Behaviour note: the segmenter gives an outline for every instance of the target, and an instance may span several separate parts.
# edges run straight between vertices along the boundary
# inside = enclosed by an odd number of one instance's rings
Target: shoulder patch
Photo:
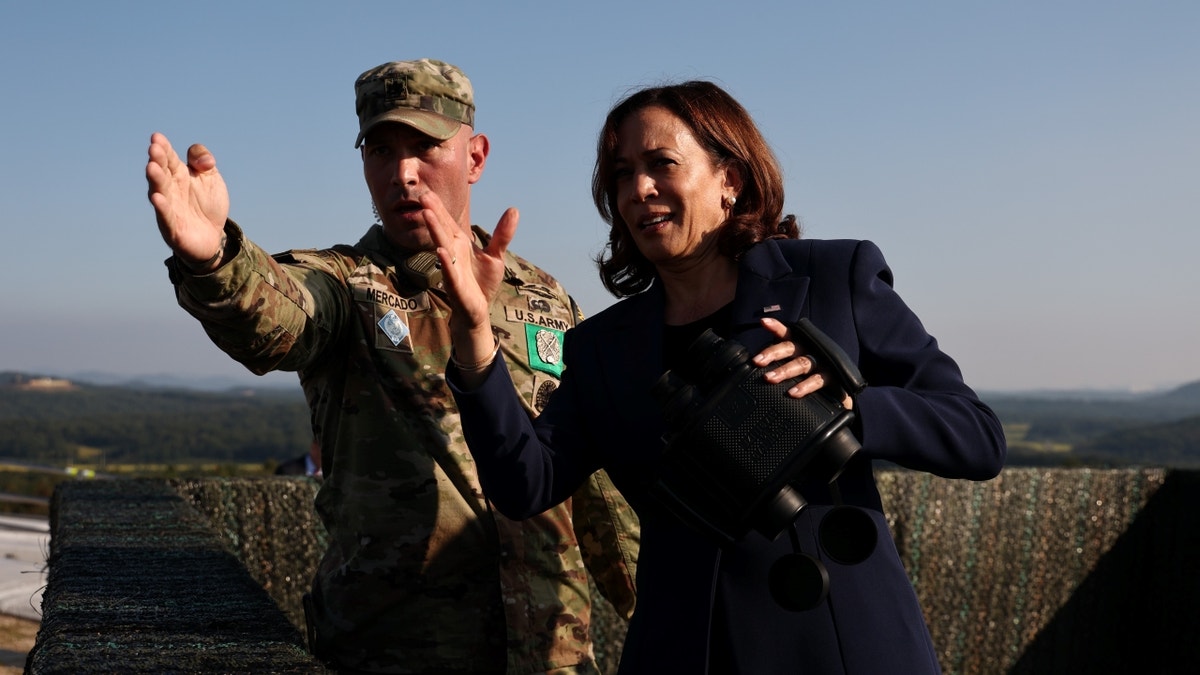
[[[534,389],[532,393],[532,406],[536,412],[540,414],[544,409],[548,403],[551,395],[558,387],[558,381],[551,378],[545,378],[543,379],[535,378],[534,383]]]
[[[525,328],[530,367],[534,369],[560,377],[563,370],[563,362],[562,358],[564,331],[531,323],[526,323]]]

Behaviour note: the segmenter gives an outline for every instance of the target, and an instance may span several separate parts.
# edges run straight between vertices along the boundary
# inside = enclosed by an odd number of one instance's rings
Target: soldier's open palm
[[[183,162],[164,135],[155,132],[151,139],[146,170],[150,201],[154,207],[160,232],[168,246],[186,262],[206,261],[212,258],[220,248],[224,225],[229,211],[228,189],[216,167],[215,157],[202,145],[196,144],[189,147],[187,163]]]

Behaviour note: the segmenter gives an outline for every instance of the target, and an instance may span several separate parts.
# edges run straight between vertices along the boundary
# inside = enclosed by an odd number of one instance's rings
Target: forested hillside
[[[9,373],[0,378],[0,457],[55,465],[111,463],[251,462],[280,461],[306,452],[311,436],[307,407],[298,386],[293,390],[241,390],[222,393],[82,385],[60,381],[35,386],[39,380]]]
[[[220,393],[190,390],[86,385],[57,380],[34,385],[36,377],[15,373],[0,373],[0,458],[55,465],[237,463],[282,461],[306,452],[311,436],[307,407],[298,386],[293,389],[232,390]],[[1003,422],[1010,446],[1009,465],[1152,465],[1200,468],[1200,381],[1168,392],[1144,395],[982,394]]]
[[[1009,465],[1101,465],[1106,466],[1145,465],[1200,468],[1200,382],[1194,382],[1164,393],[1137,395],[992,395],[983,397],[1004,423],[1010,446]]]
[[[1142,427],[1128,428],[1107,433],[1080,443],[1072,450],[1086,463],[1111,462],[1196,467],[1200,467],[1200,415],[1178,421]]]

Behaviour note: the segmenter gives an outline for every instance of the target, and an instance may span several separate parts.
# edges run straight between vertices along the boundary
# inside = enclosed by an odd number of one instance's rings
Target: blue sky
[[[0,211],[0,369],[64,374],[88,370],[134,375],[243,376],[243,370],[213,347],[195,322],[177,307],[161,261],[167,254],[145,197],[144,166],[150,132],[163,131],[179,149],[200,141],[212,148],[231,191],[232,215],[255,241],[270,251],[356,241],[373,219],[354,142],[353,79],[384,61],[432,56],[456,63],[473,79],[478,104],[477,129],[490,137],[493,152],[473,198],[473,219],[490,229],[505,206],[519,206],[523,219],[512,249],[558,275],[590,314],[612,303],[590,263],[606,234],[588,196],[596,133],[608,108],[632,87],[688,78],[713,79],[739,98],[755,117],[784,165],[788,204],[813,238],[868,238],[880,244],[895,272],[897,288],[979,390],[1159,387],[1200,379],[1200,264],[1200,2],[1174,2],[663,2],[243,2],[0,2]]]

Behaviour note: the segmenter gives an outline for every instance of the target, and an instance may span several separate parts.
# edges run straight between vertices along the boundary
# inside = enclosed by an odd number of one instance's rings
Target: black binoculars
[[[855,364],[839,346],[804,317],[791,329],[795,340],[833,375],[834,383],[798,400],[787,393],[798,379],[771,384],[762,377],[768,369],[754,367],[744,346],[706,331],[688,347],[681,366],[662,375],[652,390],[662,407],[667,428],[663,461],[655,490],[668,510],[722,546],[739,541],[753,529],[771,541],[791,525],[808,503],[797,487],[814,479],[831,485],[862,445],[849,429],[856,415],[841,404],[846,394],[853,398],[867,386]],[[861,562],[873,551],[876,534],[873,521],[859,508],[838,506],[825,517],[820,528],[822,546],[833,559],[850,564]],[[827,572],[816,558],[787,556],[775,566],[782,571],[771,582],[781,604],[797,609],[823,600],[828,582]]]

